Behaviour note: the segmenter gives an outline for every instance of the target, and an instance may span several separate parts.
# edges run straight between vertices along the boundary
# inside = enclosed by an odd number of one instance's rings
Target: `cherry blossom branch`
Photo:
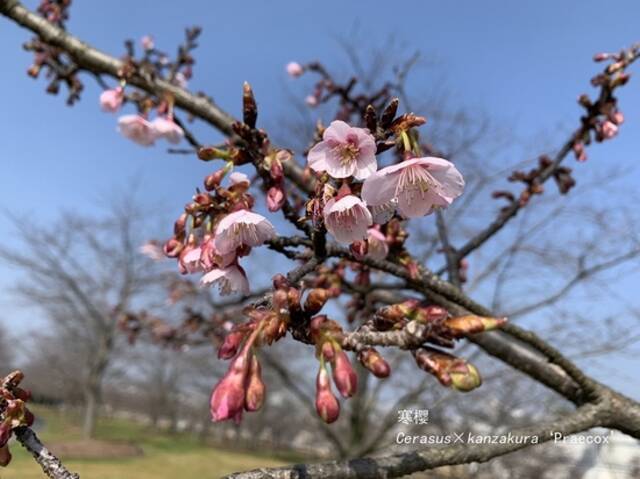
[[[430,448],[418,451],[388,456],[329,462],[316,464],[301,464],[276,468],[266,468],[228,475],[225,479],[255,479],[267,477],[271,479],[321,479],[325,478],[344,479],[387,478],[401,477],[416,472],[434,469],[443,466],[465,464],[473,462],[486,462],[492,459],[530,446],[534,443],[539,444],[552,440],[555,433],[566,436],[587,430],[605,422],[606,411],[603,405],[595,405],[589,404],[578,409],[572,413],[542,426],[536,426],[513,431],[512,436],[529,438],[521,443],[486,444],[472,445],[465,444],[438,448]]]
[[[35,460],[41,467],[46,476],[52,479],[79,479],[80,476],[67,470],[60,460],[45,447],[32,429],[27,427],[19,427],[14,430],[16,436],[16,440],[32,455]]]

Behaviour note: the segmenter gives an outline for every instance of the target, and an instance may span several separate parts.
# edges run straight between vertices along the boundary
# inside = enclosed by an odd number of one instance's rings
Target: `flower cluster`
[[[414,157],[411,146],[405,150],[405,159],[399,163],[379,169],[376,156],[377,147],[375,138],[367,129],[351,126],[342,121],[335,120],[323,131],[322,140],[308,152],[308,166],[317,173],[326,173],[321,202],[325,226],[338,242],[348,244],[367,239],[373,223],[384,224],[397,212],[405,218],[410,218],[428,215],[436,209],[450,205],[454,199],[461,195],[464,187],[463,177],[450,161],[433,157]],[[329,180],[341,181],[340,189],[336,189]],[[404,131],[401,136],[410,141]]]
[[[166,256],[177,259],[180,272],[184,274],[197,272],[204,273],[200,280],[203,285],[217,284],[221,294],[225,295],[237,292],[248,294],[250,290],[246,273],[239,263],[241,257],[250,254],[251,248],[259,246],[276,236],[275,228],[264,216],[251,211],[255,200],[249,192],[250,180],[246,175],[238,172],[229,173],[229,186],[223,187],[220,183],[233,166],[229,162],[226,166],[206,178],[204,184],[206,191],[197,193],[186,207],[184,212],[174,224],[174,236],[164,243],[163,251]],[[148,244],[143,248],[151,257],[158,258],[157,249]]]

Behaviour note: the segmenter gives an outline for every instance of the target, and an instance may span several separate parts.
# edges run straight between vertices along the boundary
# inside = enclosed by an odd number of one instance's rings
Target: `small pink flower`
[[[118,130],[123,136],[141,145],[146,146],[153,145],[156,139],[156,130],[149,121],[139,115],[123,115],[118,120]]]
[[[114,113],[118,111],[122,105],[124,97],[124,91],[122,87],[118,87],[113,89],[109,89],[102,92],[99,99],[102,111]]]
[[[352,176],[361,180],[376,172],[377,168],[375,139],[367,129],[352,127],[340,120],[336,120],[324,131],[323,140],[313,147],[308,154],[308,164],[315,171],[325,171],[334,178],[345,178]]]
[[[157,117],[150,123],[155,130],[157,138],[163,138],[173,144],[179,143],[184,136],[184,132],[182,128],[176,124],[173,120],[163,117]]]
[[[318,97],[315,95],[309,95],[305,98],[305,102],[308,106],[313,107],[317,106],[318,104]]]
[[[347,195],[336,201],[335,197],[326,202],[324,209],[324,219],[327,230],[335,237],[338,242],[348,244],[366,238],[368,227],[372,225],[372,218],[370,213],[365,204],[359,198],[354,195]]]
[[[611,121],[607,120],[602,123],[601,128],[601,132],[604,139],[610,139],[617,135],[618,131],[618,126],[614,123]]]
[[[155,241],[151,240],[140,246],[139,250],[142,254],[155,261],[160,261],[166,258],[162,246]]]
[[[384,205],[396,198],[398,202],[398,209],[402,215],[409,218],[423,216],[432,212],[435,207],[446,207],[456,198],[461,195],[464,187],[464,180],[462,176],[452,163],[443,159],[431,157],[409,159],[398,164],[387,167],[373,174],[364,182],[362,190],[362,197],[369,206]]]
[[[221,295],[228,295],[238,291],[244,295],[249,294],[250,290],[246,274],[240,266],[232,265],[225,268],[216,268],[203,275],[200,281],[202,285],[208,285],[217,284]]]
[[[155,43],[154,45],[154,40],[152,36],[147,35],[142,37],[141,42],[142,46],[144,50],[150,50],[154,49]]]
[[[387,243],[385,235],[375,228],[369,228],[367,232],[368,244],[367,256],[373,259],[380,260],[384,260],[387,256],[389,251],[389,247]]]
[[[215,247],[220,254],[224,254],[234,252],[239,246],[244,245],[252,247],[260,245],[276,236],[276,232],[272,224],[264,216],[245,210],[239,210],[224,217],[217,226],[215,236]]]
[[[291,62],[286,65],[286,70],[289,76],[294,77],[294,78],[299,77],[304,73],[304,69],[299,63],[295,62]]]

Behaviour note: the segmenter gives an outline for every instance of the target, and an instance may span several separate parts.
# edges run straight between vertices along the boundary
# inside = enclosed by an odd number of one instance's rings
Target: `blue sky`
[[[292,86],[282,67],[290,60],[308,61],[318,59],[339,70],[348,64],[338,40],[348,38],[357,30],[358,48],[380,47],[393,35],[409,54],[418,49],[442,68],[441,76],[457,105],[488,113],[524,143],[538,137],[552,145],[581,114],[575,100],[579,93],[590,91],[587,80],[598,70],[590,59],[595,52],[619,49],[640,39],[637,20],[640,13],[638,1],[605,2],[592,0],[559,2],[467,1],[448,2],[406,1],[395,5],[380,1],[327,1],[235,2],[114,0],[107,2],[74,2],[69,30],[96,47],[119,56],[123,51],[122,40],[152,33],[159,48],[171,51],[182,38],[184,26],[196,24],[204,28],[191,88],[208,92],[226,111],[238,115],[242,81],[250,81],[258,97],[263,125],[278,122],[290,101],[285,91]],[[0,18],[0,58],[4,59],[0,82],[0,165],[0,204],[3,209],[47,222],[62,210],[94,211],[96,200],[137,178],[143,189],[168,215],[175,216],[211,167],[188,157],[168,155],[161,146],[147,149],[135,146],[115,133],[115,117],[100,112],[97,105],[98,87],[87,77],[82,101],[73,108],[66,107],[63,98],[44,94],[45,83],[25,76],[31,57],[20,48],[30,34]],[[608,161],[623,166],[628,173],[624,184],[633,186],[639,178],[637,164],[640,133],[640,83],[636,77],[619,96],[627,120],[618,139],[592,151],[593,167],[606,171]],[[18,308],[6,313],[12,299],[3,293],[0,298],[4,312],[1,319],[19,330],[31,328],[30,316]],[[408,87],[420,90],[433,79],[425,68],[417,70]],[[217,142],[220,136],[213,130],[197,127],[202,142]],[[0,286],[9,286],[15,273],[0,266]],[[637,386],[622,378],[618,385],[633,396],[640,396]],[[0,236],[11,241],[9,222],[0,218]],[[637,362],[621,361],[622,367],[638,366]],[[294,90],[303,94],[303,88],[295,84]],[[32,9],[38,2],[27,1]]]

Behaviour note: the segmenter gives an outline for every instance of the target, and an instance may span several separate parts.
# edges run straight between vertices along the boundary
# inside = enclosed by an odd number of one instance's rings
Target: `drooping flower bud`
[[[248,381],[245,398],[245,409],[250,412],[256,411],[260,409],[264,402],[266,387],[261,377],[261,366],[255,354],[253,354],[251,360]]]
[[[245,397],[246,391],[245,386],[249,367],[248,350],[243,350],[232,362],[227,372],[214,388],[211,396],[210,405],[210,409],[213,421],[221,421],[229,419],[240,421],[245,402]]]
[[[332,365],[333,378],[337,388],[342,396],[346,398],[351,397],[357,392],[357,375],[351,364],[347,355],[343,350],[336,351],[336,353]]]
[[[124,97],[124,90],[120,87],[112,89],[109,89],[102,92],[99,99],[100,103],[101,109],[106,112],[114,113],[118,111],[122,105]]]
[[[338,419],[340,411],[340,406],[338,400],[331,390],[331,386],[328,373],[323,364],[318,371],[316,383],[316,400],[315,402],[318,415],[328,424],[332,423]]]
[[[323,307],[326,303],[330,297],[329,291],[324,288],[313,288],[309,293],[305,301],[304,308],[305,312],[314,315],[318,313]]]
[[[368,348],[358,352],[358,358],[361,364],[378,378],[387,378],[390,374],[390,366],[382,356],[373,348]]]

